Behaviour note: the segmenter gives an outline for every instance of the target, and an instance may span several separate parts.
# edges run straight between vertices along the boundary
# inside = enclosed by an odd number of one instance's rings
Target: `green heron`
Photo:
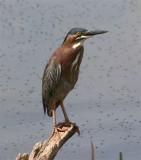
[[[68,93],[73,89],[78,79],[79,72],[79,68],[82,60],[84,49],[83,45],[84,41],[90,37],[94,36],[94,35],[106,33],[107,31],[96,30],[94,31],[89,31],[85,29],[81,28],[74,28],[69,31],[64,40],[61,46],[54,52],[45,68],[43,77],[42,82],[42,99],[44,111],[44,113],[47,113],[51,118],[53,115],[53,123],[54,129],[56,126],[56,110],[59,105],[61,106],[64,116],[66,125],[67,124],[71,124],[71,123],[67,115],[63,102]]]

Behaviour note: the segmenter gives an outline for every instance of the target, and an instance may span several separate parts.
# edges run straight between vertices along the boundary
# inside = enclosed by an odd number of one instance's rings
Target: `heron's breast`
[[[78,78],[80,64],[82,59],[83,53],[81,52],[75,52],[77,53],[73,53],[64,60],[62,67],[62,76],[68,83],[72,83],[74,85],[76,82]]]

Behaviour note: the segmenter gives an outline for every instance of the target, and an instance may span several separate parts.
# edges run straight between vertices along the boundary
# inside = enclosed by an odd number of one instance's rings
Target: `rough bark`
[[[40,142],[36,143],[33,148],[31,153],[29,154],[25,153],[23,154],[19,153],[17,156],[16,160],[53,160],[57,153],[60,149],[70,137],[71,137],[77,132],[79,135],[79,128],[74,124],[72,124],[69,126],[64,125],[66,124],[60,123],[57,128],[59,129],[57,130],[53,130],[53,131],[50,138],[47,140]]]

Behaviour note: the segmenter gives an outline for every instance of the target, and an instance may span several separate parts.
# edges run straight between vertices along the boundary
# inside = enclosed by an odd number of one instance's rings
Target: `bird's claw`
[[[68,127],[70,127],[74,124],[72,122],[68,121],[69,122],[66,121],[64,122],[59,122],[57,126],[59,128]]]
[[[80,131],[78,126],[76,126],[76,124],[69,121],[70,122],[59,122],[57,126],[56,126],[58,131],[63,132],[67,131],[69,129],[67,128],[73,126],[78,134],[79,135],[80,135]]]

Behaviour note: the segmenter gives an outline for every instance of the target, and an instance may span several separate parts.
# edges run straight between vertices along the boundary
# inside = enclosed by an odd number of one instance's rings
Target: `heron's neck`
[[[84,41],[81,41],[74,43],[72,47],[74,49],[75,49],[80,46],[83,46]]]

